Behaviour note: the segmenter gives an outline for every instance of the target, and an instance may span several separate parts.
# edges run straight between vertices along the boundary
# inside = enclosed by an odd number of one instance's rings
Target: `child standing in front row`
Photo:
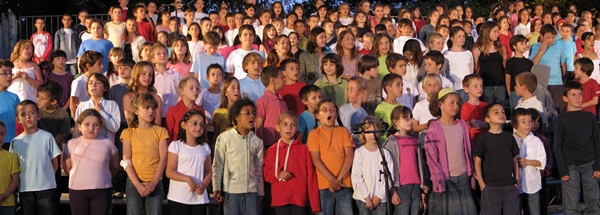
[[[15,215],[16,204],[14,192],[15,192],[20,182],[19,174],[22,170],[19,163],[18,157],[14,154],[7,151],[0,147],[0,181],[3,181],[0,185],[0,213],[4,215]],[[6,133],[6,126],[4,122],[0,121],[0,143],[3,143],[5,141]]]
[[[281,137],[279,135],[276,131],[277,120],[280,114],[288,111],[287,105],[281,98],[278,93],[284,86],[283,76],[281,70],[278,66],[267,66],[262,72],[261,81],[266,88],[264,95],[259,98],[256,103],[256,112],[257,110],[255,129],[257,136],[262,139],[265,144],[265,148],[267,148]]]
[[[217,138],[215,144],[214,162],[212,167],[213,175],[212,181],[213,183],[214,197],[217,202],[223,202],[224,214],[231,215],[238,215],[242,214],[253,215],[259,215],[259,203],[264,195],[263,172],[263,159],[264,154],[263,141],[252,132],[254,126],[256,111],[254,103],[250,100],[246,98],[242,98],[234,103],[229,114],[232,123],[235,127],[220,134]]]
[[[468,126],[464,121],[455,119],[459,110],[458,103],[461,101],[459,95],[452,88],[445,88],[434,94],[429,97],[431,114],[439,119],[431,122],[424,138],[424,145],[433,188],[433,192],[429,198],[428,207],[428,212],[432,214],[477,214],[471,193],[471,189],[475,188],[474,173],[472,168],[471,145],[471,140],[468,131]]]
[[[102,126],[100,129],[100,137],[108,139],[113,142],[115,138],[115,134],[119,129],[121,121],[120,114],[117,103],[115,101],[107,100],[109,87],[108,79],[103,75],[99,73],[94,73],[88,78],[87,85],[88,95],[90,96],[90,100],[80,103],[75,113],[74,120],[76,121],[82,112],[87,109],[94,109],[100,113],[103,121]]]
[[[318,103],[321,101],[321,92],[320,88],[314,85],[306,85],[300,89],[299,94],[301,98],[304,105],[306,106],[306,110],[299,116],[298,123],[298,137],[301,139],[302,143],[307,144],[308,134],[315,128],[316,128],[315,124],[315,120],[314,113],[317,108]]]
[[[123,159],[120,164],[126,171],[128,176],[126,188],[127,214],[138,215],[142,214],[144,204],[145,202],[145,209],[148,215],[157,215],[162,213],[162,203],[164,195],[162,179],[167,160],[167,147],[168,133],[166,129],[152,124],[155,120],[156,109],[159,107],[153,95],[149,93],[138,93],[131,99],[131,111],[128,118],[129,127],[123,131],[120,138],[123,144]]]
[[[352,188],[350,170],[354,157],[354,151],[355,145],[348,130],[343,127],[334,125],[338,116],[338,109],[335,103],[331,100],[321,100],[314,111],[315,119],[322,124],[310,132],[307,143],[315,169],[317,170],[317,177],[322,214],[324,215],[343,214],[353,214],[352,205]]]
[[[54,189],[56,189],[55,173],[59,166],[58,161],[58,157],[61,152],[52,135],[52,134],[38,128],[38,121],[40,117],[38,107],[36,103],[30,100],[24,100],[17,107],[17,118],[19,122],[24,128],[24,132],[19,135],[12,140],[9,151],[15,154],[19,157],[19,162],[24,165],[20,175],[19,195],[22,214],[43,214],[41,213],[54,214],[57,202]]]

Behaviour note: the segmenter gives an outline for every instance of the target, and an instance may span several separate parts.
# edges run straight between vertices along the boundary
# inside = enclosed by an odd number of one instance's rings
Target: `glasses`
[[[11,73],[13,72],[0,72],[0,76],[6,76],[6,77],[14,75]]]
[[[401,117],[401,119],[402,119],[409,122],[413,122],[415,120],[413,118],[407,117]]]
[[[324,113],[331,112],[329,113],[333,112],[337,112],[337,109],[332,107],[332,108],[327,109],[327,108],[320,109],[320,112],[326,112]]]
[[[204,123],[199,122],[195,121],[192,121],[187,123],[190,123],[194,126],[200,126],[198,127],[202,128],[206,127],[206,124]]]
[[[249,111],[244,111],[246,112],[241,112],[241,114],[246,115],[256,115],[256,111],[251,112]]]

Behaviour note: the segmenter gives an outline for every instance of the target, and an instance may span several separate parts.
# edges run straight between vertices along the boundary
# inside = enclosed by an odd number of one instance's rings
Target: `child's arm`
[[[125,120],[128,126],[129,126],[129,112],[131,108],[130,103],[132,99],[132,95],[129,93],[128,93],[123,96],[123,108],[124,112]]]
[[[222,202],[223,200],[221,192],[223,183],[222,180],[224,172],[225,159],[227,147],[226,148],[226,143],[222,141],[222,134],[216,138],[214,149],[214,162],[212,166],[212,171],[213,173],[212,178],[214,198],[217,202]]]
[[[75,118],[77,106],[79,102],[79,98],[77,97],[71,96],[70,100],[69,100],[70,102],[70,106],[69,104],[70,108],[71,116],[73,118]]]
[[[560,175],[562,181],[568,181],[570,178],[569,173],[563,152],[563,130],[564,125],[561,118],[560,115],[557,119],[554,135],[554,151],[557,165],[559,172],[559,177]],[[597,123],[593,123],[596,124],[597,126]]]
[[[159,160],[155,174],[151,182],[145,184],[150,189],[150,191],[153,192],[156,186],[159,182],[161,182],[164,171],[166,166],[167,160],[167,148],[168,146],[167,139],[162,139],[159,143]]]
[[[16,173],[11,175],[11,181],[7,188],[3,194],[0,194],[0,202],[4,201],[5,200],[12,195],[15,191],[20,182],[20,173]]]
[[[505,80],[507,95],[510,95],[511,88],[510,90],[511,82],[511,75],[509,73],[505,73]],[[509,66],[508,64],[507,67]]]
[[[312,161],[315,167],[324,177],[328,179],[329,185],[329,191],[334,192],[338,190],[339,190],[341,182],[333,175],[325,165],[321,159],[320,156],[320,152],[316,151],[318,152],[310,152]]]
[[[113,105],[106,105],[105,107],[102,107],[99,103],[94,105],[100,106],[101,110],[99,112],[103,119],[103,122],[105,126],[110,132],[114,132],[115,133],[119,130],[121,121],[120,116],[120,111],[116,102],[112,101],[107,101],[107,104],[110,102]]]
[[[362,163],[366,162],[360,154],[357,155],[353,161],[353,166],[351,174],[352,187],[354,190],[356,196],[356,192],[363,195],[357,196],[358,200],[366,202],[367,204],[368,205],[372,202],[370,199],[370,193],[367,187],[366,181],[364,176]],[[368,206],[366,207],[369,208]]]
[[[53,159],[51,159],[53,170],[53,171],[55,174],[59,166],[58,161],[58,156],[54,157]]]
[[[581,108],[594,107],[598,104],[598,96],[594,96],[593,98],[592,96],[592,99],[588,101],[581,104]]]
[[[124,168],[128,176],[131,180],[136,189],[141,196],[145,196],[149,195],[152,191],[150,189],[140,182],[140,180],[133,165],[131,163],[132,152],[131,145],[130,141],[127,139],[121,139],[123,146],[123,162],[121,163],[128,162],[130,163],[126,166]],[[128,131],[123,131],[126,132]]]
[[[178,154],[172,152],[168,152],[167,164],[165,170],[166,176],[170,179],[175,181],[186,182],[190,188],[191,191],[195,191],[197,187],[197,185],[193,177],[183,174],[177,171],[178,163]]]
[[[340,182],[341,183],[342,181],[350,171],[350,169],[351,169],[354,157],[354,148],[352,147],[346,147],[344,148],[345,158],[343,164],[337,178]]]
[[[476,178],[479,184],[481,190],[483,191],[485,187],[486,186],[482,176],[481,160],[482,161],[480,157],[476,156],[475,155],[474,163]]]
[[[34,70],[34,75],[35,77],[33,79],[26,75],[28,74],[24,73],[20,73],[22,74],[22,78],[35,88],[37,89],[43,82],[43,77],[41,71],[37,65],[35,65]]]
[[[420,123],[416,120],[414,121],[413,122],[412,131],[415,132],[420,132],[427,129],[429,127],[429,123],[425,124],[418,124]]]
[[[261,139],[263,139],[263,135],[264,119],[260,117],[256,117],[255,120],[255,132],[257,136]]]
[[[515,185],[518,189],[520,182],[519,184],[520,175],[519,177],[520,173],[519,165],[516,155],[513,159],[514,172],[514,176],[517,182],[516,183]]]
[[[156,110],[155,125],[160,126],[162,126],[162,101],[160,97],[158,95],[154,94],[154,96],[158,104],[158,106]],[[166,153],[165,156],[166,158]],[[166,143],[166,140],[165,141]]]
[[[212,167],[211,156],[207,156],[204,162],[204,177],[201,183],[197,186],[196,191],[196,192],[198,195],[202,195],[208,186],[211,182],[213,173],[212,172]]]

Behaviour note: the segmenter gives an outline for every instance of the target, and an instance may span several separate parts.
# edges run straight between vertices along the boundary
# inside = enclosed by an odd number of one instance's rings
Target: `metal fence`
[[[9,8],[7,11],[0,14],[0,29],[3,29],[0,32],[0,58],[5,59],[9,58],[12,51],[13,47],[17,40],[17,31],[18,27],[17,22],[17,17]]]
[[[34,25],[37,18],[42,18],[45,22],[46,25],[45,30],[52,35],[58,30],[60,30],[63,26],[61,21],[63,15],[48,15],[44,16],[20,16],[18,26],[19,26],[18,33],[18,39],[28,39],[36,30]],[[109,19],[109,14],[91,14],[87,16],[104,21]],[[76,25],[80,21],[77,19],[77,15],[72,15],[73,22],[72,26]]]

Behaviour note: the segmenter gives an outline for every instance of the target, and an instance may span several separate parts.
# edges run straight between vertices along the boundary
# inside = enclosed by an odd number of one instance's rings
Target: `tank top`
[[[13,80],[11,85],[6,89],[10,92],[14,93],[18,96],[21,101],[28,100],[29,100],[33,101],[37,103],[37,95],[36,97],[37,90],[23,78],[18,78]],[[35,79],[35,72],[34,67],[29,67],[31,68],[20,69],[22,68],[13,68],[12,70],[13,74],[15,74],[19,72],[25,72],[29,78],[34,79]]]
[[[482,77],[484,86],[501,86],[505,85],[505,76],[504,71],[503,60],[502,56],[498,51],[489,53],[488,55],[485,55],[481,47],[479,47],[480,53],[481,53],[478,60],[480,75]]]

